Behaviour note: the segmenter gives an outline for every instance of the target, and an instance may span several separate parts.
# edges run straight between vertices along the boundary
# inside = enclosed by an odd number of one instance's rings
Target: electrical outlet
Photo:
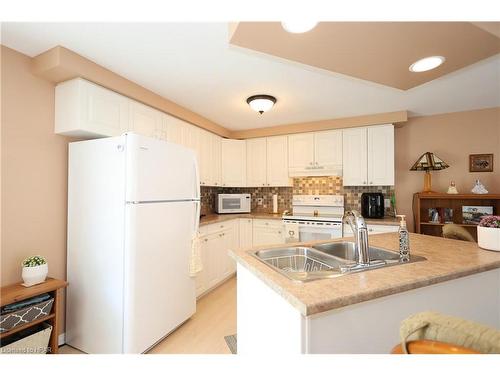
[[[391,203],[390,199],[386,198],[385,200],[384,198],[384,205],[386,208],[391,207]]]
[[[263,204],[263,198],[257,198],[257,204],[260,206],[264,205]]]

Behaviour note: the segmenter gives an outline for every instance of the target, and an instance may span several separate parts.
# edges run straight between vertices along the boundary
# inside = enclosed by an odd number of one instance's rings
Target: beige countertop
[[[322,279],[302,283],[293,281],[275,271],[269,266],[247,253],[248,249],[230,251],[231,256],[239,263],[283,297],[303,315],[306,316],[410,290],[477,273],[500,268],[500,252],[482,250],[474,243],[410,233],[411,254],[423,256],[428,260],[418,262],[371,270],[330,279]],[[379,247],[398,252],[398,233],[386,233],[369,236],[370,245]],[[257,247],[252,250],[276,247],[283,247],[283,245]],[[313,243],[301,243],[300,246],[309,246]],[[317,241],[316,243],[335,242],[333,241]],[[298,244],[286,244],[293,246]]]
[[[229,214],[210,214],[203,216],[200,220],[200,225],[207,225],[221,222],[241,218],[266,219],[271,219],[282,220],[282,214],[277,214],[262,212],[251,212],[253,213]]]
[[[232,214],[215,214],[215,213],[204,216],[200,219],[200,225],[207,225],[221,222],[239,218],[271,219],[282,220],[282,213],[277,214],[262,212],[250,212],[252,213]],[[399,225],[399,219],[392,217],[385,217],[381,219],[365,219],[367,224],[380,225]]]

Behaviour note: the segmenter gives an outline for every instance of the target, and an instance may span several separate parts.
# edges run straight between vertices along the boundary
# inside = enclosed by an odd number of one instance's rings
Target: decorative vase
[[[477,228],[478,240],[478,246],[484,249],[496,251],[500,251],[500,228],[495,228],[478,226]]]
[[[44,282],[47,276],[48,272],[48,263],[32,267],[22,267],[22,278],[24,282],[23,286],[30,286],[38,284]]]

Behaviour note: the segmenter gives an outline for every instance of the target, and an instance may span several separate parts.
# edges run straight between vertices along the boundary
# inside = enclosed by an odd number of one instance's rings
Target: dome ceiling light
[[[274,96],[268,95],[264,95],[260,94],[262,95],[254,95],[249,97],[246,101],[250,107],[252,109],[257,112],[261,114],[269,110],[273,107],[277,100]]]
[[[288,32],[293,33],[304,33],[309,31],[316,27],[316,26],[318,22],[309,21],[305,20],[297,20],[293,21],[281,22],[282,27]]]
[[[419,60],[413,63],[408,69],[412,72],[422,72],[434,69],[441,65],[445,60],[445,57],[441,56],[431,56]]]

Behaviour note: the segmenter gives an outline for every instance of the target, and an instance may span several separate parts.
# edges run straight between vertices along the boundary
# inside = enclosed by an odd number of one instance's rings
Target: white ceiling
[[[2,23],[1,43],[32,57],[58,45],[64,46],[129,79],[232,130],[236,130],[402,110],[409,110],[411,115],[427,115],[500,106],[500,54],[408,91],[400,90],[299,64],[228,45],[228,27],[225,23]],[[244,99],[253,94],[270,94],[277,97],[278,101],[272,111],[259,115],[250,109]]]

